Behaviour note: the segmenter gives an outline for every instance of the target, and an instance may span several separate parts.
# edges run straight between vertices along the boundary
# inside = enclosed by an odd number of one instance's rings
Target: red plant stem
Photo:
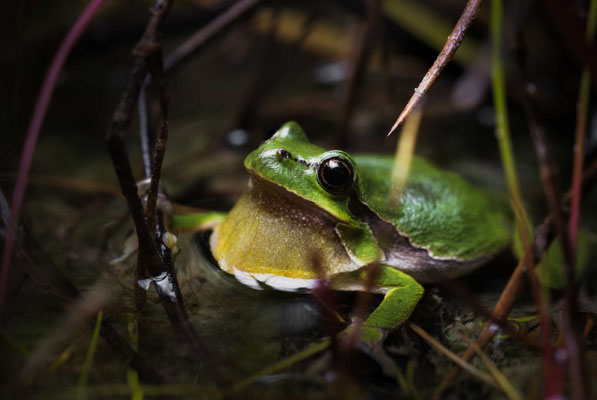
[[[580,216],[581,178],[582,180],[583,164],[584,140],[585,134],[583,120],[586,115],[582,115],[582,110],[579,110],[579,114],[577,117],[576,140],[574,148],[574,161],[573,168],[572,191],[571,204],[568,231],[569,231],[568,242],[573,254],[576,254],[577,240],[577,235]],[[583,108],[579,104],[579,108]]]
[[[91,0],[82,12],[60,45],[48,69],[30,121],[16,179],[14,191],[12,196],[11,211],[2,259],[0,278],[0,315],[2,315],[16,235],[16,230],[20,216],[30,168],[37,140],[52,96],[59,76],[67,58],[86,27],[105,0]]]

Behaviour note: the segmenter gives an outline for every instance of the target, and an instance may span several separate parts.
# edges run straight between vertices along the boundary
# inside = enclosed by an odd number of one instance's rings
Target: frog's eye
[[[319,183],[324,189],[330,193],[335,194],[341,193],[347,189],[352,185],[354,178],[354,169],[352,163],[348,160],[342,157],[335,155],[320,162],[317,172],[317,178]]]

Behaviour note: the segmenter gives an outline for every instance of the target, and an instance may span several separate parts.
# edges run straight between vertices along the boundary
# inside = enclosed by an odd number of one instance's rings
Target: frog
[[[396,200],[392,185],[393,157],[380,155],[351,155],[341,150],[327,150],[311,142],[297,122],[286,122],[267,140],[245,158],[244,165],[250,177],[244,192],[227,215],[215,225],[209,239],[211,253],[221,269],[248,286],[261,287],[265,286],[284,291],[297,291],[313,289],[323,277],[331,289],[339,291],[368,291],[383,295],[381,302],[359,325],[361,340],[371,342],[382,340],[388,332],[407,321],[424,293],[423,285],[449,280],[468,273],[486,263],[507,246],[511,237],[506,212],[491,197],[471,185],[456,173],[444,170],[417,155],[412,159],[408,181]]]

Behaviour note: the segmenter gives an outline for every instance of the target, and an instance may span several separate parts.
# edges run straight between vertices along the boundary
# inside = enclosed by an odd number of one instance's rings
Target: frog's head
[[[357,171],[356,164],[347,153],[337,150],[328,151],[309,142],[304,132],[296,122],[287,122],[274,135],[257,149],[248,155],[245,161],[245,166],[251,174],[275,184],[288,191],[310,202],[339,219],[347,222],[352,218],[348,210],[348,197],[355,187],[357,178]]]

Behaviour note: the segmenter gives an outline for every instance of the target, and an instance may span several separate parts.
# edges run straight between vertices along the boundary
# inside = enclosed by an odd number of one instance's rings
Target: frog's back
[[[382,219],[393,224],[401,235],[407,237],[413,246],[426,250],[433,259],[461,260],[465,261],[486,258],[502,249],[509,241],[506,212],[503,207],[470,185],[455,173],[439,169],[420,157],[415,157],[412,162],[406,190],[402,195],[400,205],[393,205],[389,198],[393,163],[393,157],[361,155],[354,157],[358,170],[358,188],[361,201]]]

